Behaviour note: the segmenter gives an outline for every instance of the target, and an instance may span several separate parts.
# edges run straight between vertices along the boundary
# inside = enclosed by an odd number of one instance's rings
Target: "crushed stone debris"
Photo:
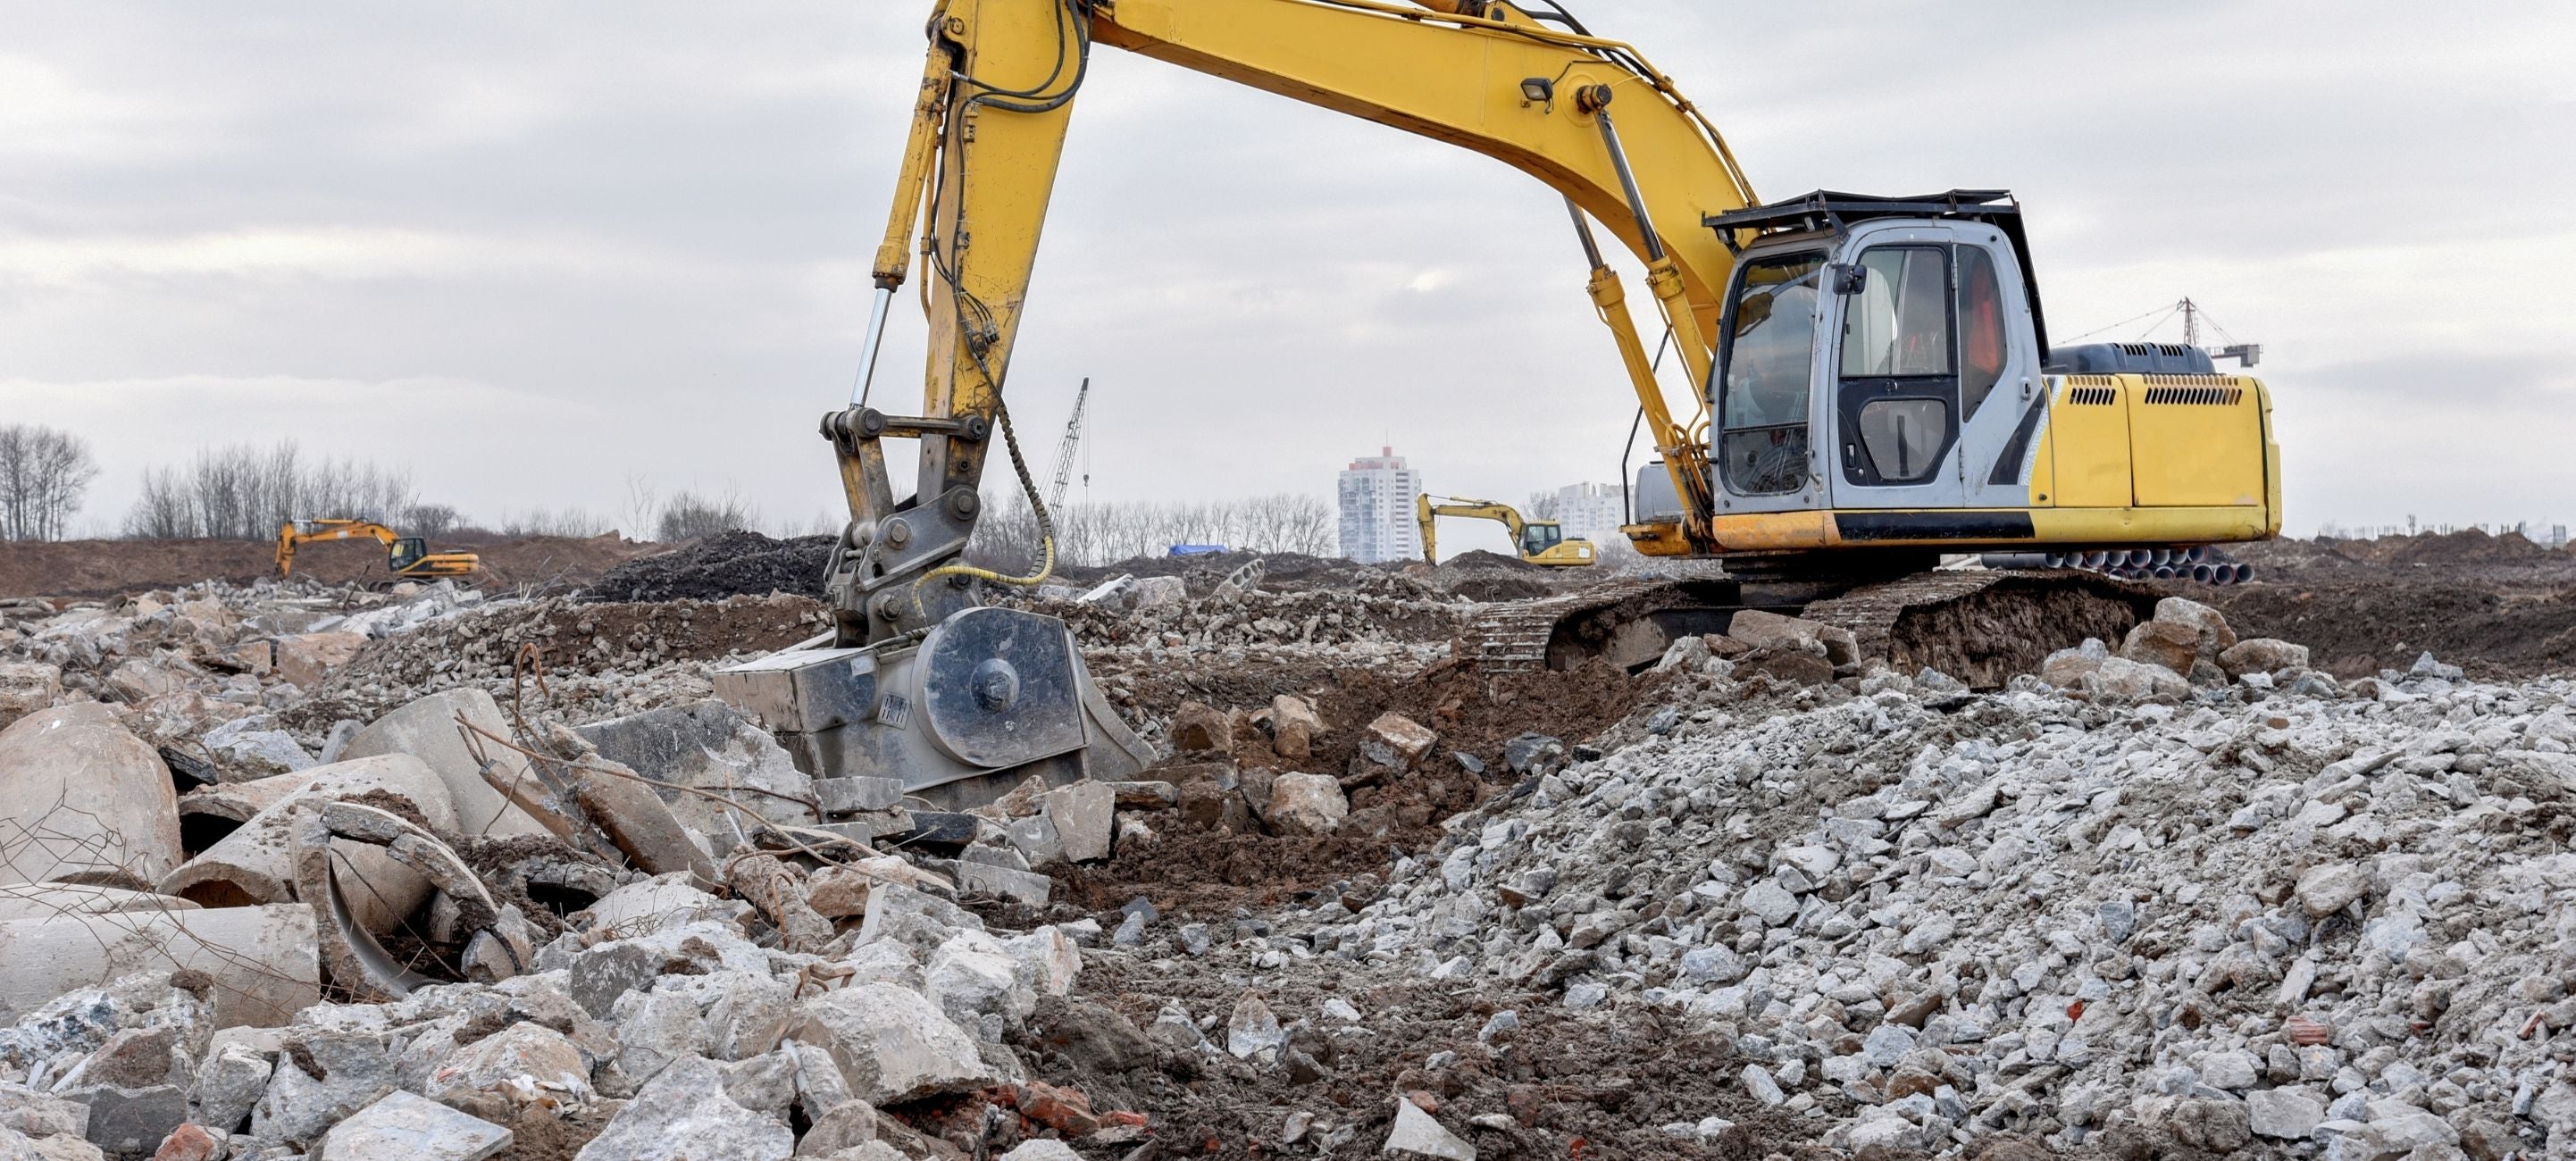
[[[1140,1155],[1718,1158],[2220,1154],[2494,1159],[2557,1154],[2576,1142],[2574,1043],[2576,682],[2527,669],[2541,652],[2341,654],[2230,613],[2266,585],[2170,602],[2121,640],[2076,644],[1994,690],[1834,657],[1799,623],[1681,642],[1647,670],[1481,675],[1451,653],[1481,599],[1531,599],[1567,582],[1500,559],[1440,571],[1253,558],[1134,561],[1022,599],[1066,619],[1113,704],[1167,755],[1135,780],[1072,796],[1035,786],[885,850],[814,829],[820,799],[763,730],[707,699],[709,669],[812,635],[824,608],[785,576],[800,542],[704,543],[575,600],[458,588],[211,583],[92,601],[0,600],[0,793],[61,791],[63,737],[171,775],[104,783],[93,818],[170,817],[166,833],[96,835],[21,809],[0,851],[41,871],[0,894],[0,947],[82,947],[83,980],[14,970],[0,990],[0,1147],[41,1156],[615,1156],[1127,1158]],[[249,898],[156,895],[158,876],[269,811],[306,811],[374,847],[274,823],[290,864]],[[2401,545],[2309,545],[2281,591],[2311,591],[2316,576],[2422,566],[2549,578],[2557,559],[2459,534]],[[429,697],[469,735],[376,758],[365,726]],[[461,833],[455,777],[507,786],[515,825]],[[406,915],[322,906],[335,889],[428,900]]]

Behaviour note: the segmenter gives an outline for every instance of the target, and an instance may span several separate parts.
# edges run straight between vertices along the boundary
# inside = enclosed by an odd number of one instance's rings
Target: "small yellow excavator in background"
[[[430,579],[471,575],[480,568],[478,553],[455,551],[429,552],[424,537],[404,537],[380,523],[347,519],[314,519],[282,523],[275,553],[280,578],[290,575],[298,546],[307,543],[372,537],[387,547],[389,571],[402,579]]]
[[[1438,517],[1485,519],[1503,523],[1510,532],[1518,559],[1529,564],[1553,567],[1588,567],[1596,562],[1596,551],[1587,539],[1563,537],[1559,523],[1552,520],[1525,520],[1517,510],[1504,503],[1458,497],[1435,497],[1417,494],[1417,518],[1425,562],[1437,565],[1435,524]]]

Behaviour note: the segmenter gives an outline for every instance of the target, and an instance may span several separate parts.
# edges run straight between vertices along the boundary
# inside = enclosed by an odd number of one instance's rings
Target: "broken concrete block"
[[[1073,862],[1089,862],[1108,858],[1111,852],[1116,791],[1105,782],[1080,781],[1050,791],[1041,799],[1041,815],[1052,824],[1066,859]]]
[[[21,717],[49,708],[63,696],[60,669],[54,665],[38,662],[14,662],[0,662],[0,730],[4,730]]]
[[[1507,739],[1501,753],[1504,767],[1513,774],[1548,774],[1562,768],[1568,760],[1569,752],[1563,740],[1554,736],[1533,732],[1526,732]]]
[[[1045,875],[982,862],[962,861],[957,865],[957,886],[963,891],[1011,899],[1030,907],[1044,907],[1051,895],[1053,879]]]
[[[249,781],[302,771],[317,765],[315,761],[288,733],[268,727],[269,720],[262,715],[235,719],[206,732],[202,740],[207,750],[223,763],[229,781]]]
[[[2167,597],[2158,601],[2152,621],[2185,627],[2193,631],[2198,639],[2198,654],[2201,659],[2214,661],[2227,649],[2239,643],[2238,637],[2223,615],[2211,607],[2180,597]]]
[[[164,1139],[150,1161],[224,1161],[229,1151],[229,1141],[224,1135],[211,1132],[193,1122],[182,1124]]]
[[[721,881],[713,860],[668,805],[638,776],[616,764],[595,759],[568,766],[567,773],[576,783],[575,795],[589,818],[628,859],[651,875],[687,872],[694,880],[709,883]]]
[[[2096,699],[2114,702],[2159,701],[2178,701],[2190,697],[2190,685],[2183,676],[2160,665],[2145,664],[2118,657],[2103,660],[2092,672],[2083,676],[2078,688]]]
[[[1477,1154],[1475,1147],[1449,1131],[1412,1101],[1400,1096],[1396,1100],[1395,1119],[1390,1133],[1381,1151],[1387,1153],[1403,1153],[1444,1159],[1448,1161],[1475,1161]]]
[[[1366,738],[1389,748],[1406,767],[1418,765],[1438,741],[1434,732],[1404,716],[1390,711],[1370,722],[1365,730]]]
[[[1049,866],[1064,860],[1065,847],[1053,820],[1042,814],[1012,820],[1006,831],[1012,845],[1032,867]]]
[[[794,1153],[795,1137],[789,1126],[742,1106],[725,1093],[725,1070],[703,1057],[687,1057],[671,1063],[618,1112],[601,1134],[578,1152],[575,1161],[784,1161]]]
[[[782,948],[791,952],[816,952],[835,935],[832,923],[809,903],[803,871],[772,855],[755,854],[727,860],[724,880],[737,896],[751,902],[780,933]]]
[[[67,1089],[98,1085],[112,1085],[136,1089],[168,1084],[185,1086],[192,1079],[190,1064],[178,1025],[121,1028],[59,1079],[55,1086]]]
[[[972,1038],[922,995],[887,983],[862,983],[805,1000],[786,1035],[824,1048],[838,1067],[849,1090],[857,1098],[876,1106],[989,1086],[999,1080],[983,1062]]]
[[[1248,1059],[1267,1051],[1275,1053],[1287,1047],[1288,1037],[1281,1024],[1258,992],[1247,991],[1239,999],[1228,1018],[1226,1046],[1228,1053],[1239,1059]]]
[[[1725,635],[1752,647],[1816,654],[1835,666],[1857,663],[1858,658],[1857,639],[1849,630],[1819,622],[1762,611],[1748,609],[1733,613]]]
[[[213,846],[160,879],[158,891],[213,907],[300,901],[293,887],[294,819],[312,803],[381,795],[402,801],[434,828],[452,829],[458,824],[445,783],[421,761],[408,755],[396,754],[355,760],[246,784],[230,784],[198,801],[271,799],[270,803]],[[334,844],[348,889],[353,918],[371,932],[392,933],[427,900],[431,888],[426,878],[393,860],[382,848],[343,840]]]
[[[477,687],[461,687],[420,698],[382,717],[359,732],[343,750],[343,760],[400,753],[422,760],[447,786],[459,829],[468,834],[495,838],[548,833],[486,781],[459,730],[459,719],[501,737],[511,737],[508,725],[490,694]],[[495,761],[505,781],[528,776],[525,757],[487,741],[482,750]]]
[[[67,1090],[63,1095],[90,1108],[86,1138],[105,1152],[122,1156],[150,1153],[189,1117],[188,1089],[176,1084],[158,1084],[135,1088],[107,1084]]]
[[[424,1095],[455,1109],[487,1119],[506,1122],[514,1119],[520,1110],[539,1101],[579,1104],[594,1097],[582,1052],[562,1034],[538,1024],[524,1021],[452,1051],[430,1075]]]
[[[514,1138],[512,1131],[411,1093],[396,1090],[331,1128],[313,1155],[313,1161],[481,1161],[511,1146]]]
[[[2309,647],[2271,638],[2252,638],[2243,640],[2219,653],[2218,662],[2224,672],[2232,678],[2251,672],[2272,673],[2287,669],[2305,669],[2311,664]]]
[[[28,713],[0,732],[0,815],[23,840],[0,845],[0,882],[71,881],[145,890],[179,863],[182,854],[174,785],[155,749],[130,733],[103,703],[85,702]]]
[[[1068,994],[1082,966],[1080,950],[1072,938],[1059,927],[1049,926],[1004,941],[1004,947],[1014,960],[1024,985],[1044,995],[1060,997]]]
[[[0,922],[40,918],[61,913],[106,914],[136,911],[199,910],[198,903],[157,893],[102,886],[58,883],[20,883],[0,885]]]
[[[2119,656],[2130,661],[2161,666],[2178,674],[2188,674],[2198,656],[2200,636],[2191,625],[2149,619],[2133,626],[2123,642]]]
[[[211,1047],[196,1072],[191,1089],[196,1108],[191,1119],[220,1133],[228,1134],[242,1129],[273,1076],[274,1066],[271,1054],[246,1044],[235,1042]]]
[[[1175,785],[1166,781],[1121,781],[1104,783],[1112,788],[1118,810],[1160,810],[1175,807],[1179,801],[1179,791]]]
[[[1172,718],[1171,739],[1176,752],[1230,752],[1233,747],[1232,722],[1230,715],[1195,701],[1183,701]]]
[[[323,631],[285,637],[276,641],[274,649],[274,666],[280,679],[305,690],[313,690],[335,669],[353,659],[368,642],[364,634],[335,631]]]
[[[1280,757],[1293,761],[1302,761],[1311,757],[1313,741],[1324,732],[1325,726],[1313,704],[1306,699],[1292,694],[1274,695],[1270,709],[1271,747]]]
[[[711,699],[574,727],[574,733],[597,748],[600,757],[668,787],[687,787],[724,794],[753,817],[704,797],[667,789],[659,795],[683,824],[725,845],[754,828],[756,820],[800,826],[818,821],[817,812],[806,804],[823,792],[769,733],[727,704]],[[877,779],[895,784],[896,800],[827,813],[889,809],[899,804],[900,780]]]
[[[0,923],[0,997],[0,1019],[12,1019],[78,987],[139,972],[193,969],[209,975],[216,1025],[284,1025],[297,1011],[319,1002],[319,970],[314,912],[295,904],[217,909],[58,915]]]
[[[1349,812],[1348,801],[1337,779],[1323,775],[1290,772],[1277,775],[1272,782],[1264,821],[1274,828],[1293,834],[1327,834],[1337,829]]]
[[[864,1101],[848,1099],[811,1118],[811,1127],[798,1144],[797,1156],[842,1161],[874,1161],[881,1157],[891,1161],[909,1161],[903,1153],[876,1139],[880,1130],[878,1112]],[[807,1050],[820,1052],[812,1046],[800,1044],[800,1069],[808,1068],[801,1053]],[[824,1069],[832,1068],[826,1055],[822,1061]]]
[[[401,1074],[383,1033],[296,1027],[287,1032],[271,1084],[254,1108],[249,1135],[268,1141],[301,1144],[316,1142],[333,1126],[348,1119],[400,1087]]]
[[[686,874],[668,874],[621,886],[593,902],[583,913],[591,919],[590,931],[608,939],[625,939],[698,922],[718,922],[739,928],[753,910],[746,902],[723,900],[693,885]]]
[[[11,1085],[0,1085],[0,1129],[35,1138],[54,1136],[84,1137],[90,1112],[87,1105]]]
[[[1001,942],[983,931],[960,931],[932,953],[925,968],[924,995],[961,1026],[972,1026],[978,1016],[988,1013],[998,1014],[1013,1022],[1025,1019],[1036,1007],[1036,992],[1020,983],[1018,964]]]
[[[892,810],[901,806],[904,796],[904,787],[900,779],[880,777],[857,776],[814,780],[812,788],[823,815],[837,815]]]
[[[615,1026],[619,1047],[615,1066],[632,1083],[648,1082],[674,1060],[704,1055],[711,1049],[698,1001],[681,993],[641,990],[629,990],[614,996],[609,1021]]]
[[[1082,1156],[1070,1146],[1059,1140],[1040,1138],[1023,1142],[1008,1152],[1000,1155],[999,1161],[1083,1161]]]

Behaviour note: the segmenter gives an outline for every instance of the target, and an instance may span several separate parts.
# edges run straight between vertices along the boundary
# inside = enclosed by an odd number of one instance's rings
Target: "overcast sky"
[[[846,395],[920,50],[925,4],[62,4],[0,1],[0,418],[51,422],[89,435],[105,470],[83,522],[104,531],[122,519],[142,470],[214,442],[279,439],[410,467],[422,492],[489,521],[543,507],[625,516],[630,483],[741,493],[777,528],[810,526],[838,505],[831,459],[813,421]],[[1573,5],[1598,33],[1632,40],[1712,114],[1765,198],[1825,187],[1890,192],[2004,185],[2024,197],[2052,330],[2066,337],[2192,296],[2236,338],[2262,343],[2285,455],[2290,525],[2576,519],[2576,33],[2576,4],[1771,4],[1591,0]],[[1095,381],[1085,455],[1095,500],[1329,491],[1343,461],[1389,442],[1440,492],[1518,498],[1539,487],[1616,477],[1633,401],[1582,292],[1583,270],[1556,194],[1496,161],[1102,48],[1077,111],[1012,375],[1014,409],[1040,473],[1080,377]],[[879,384],[900,399],[919,378],[921,320],[905,294]]]

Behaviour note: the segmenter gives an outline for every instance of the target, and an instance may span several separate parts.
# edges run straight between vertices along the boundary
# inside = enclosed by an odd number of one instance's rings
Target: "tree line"
[[[1139,556],[1163,556],[1173,545],[1218,545],[1229,549],[1328,556],[1339,553],[1336,512],[1319,496],[1283,493],[1229,500],[1068,504],[1049,510],[1059,563],[1102,565]],[[1026,497],[1013,493],[989,500],[976,529],[973,547],[978,557],[1006,569],[1023,569],[1040,554],[1040,528]]]
[[[532,509],[482,526],[453,506],[422,499],[409,473],[346,457],[309,456],[290,438],[267,446],[238,444],[200,448],[187,463],[148,468],[120,530],[130,538],[273,540],[282,524],[293,519],[346,518],[381,521],[405,534],[431,538],[589,537],[619,529],[620,521],[578,508]],[[1315,495],[1281,494],[1230,500],[1070,504],[1050,512],[1060,561],[1102,565],[1140,555],[1161,555],[1177,544],[1221,545],[1231,549],[1328,555],[1337,551],[1337,521],[1331,506]],[[67,539],[99,471],[86,439],[38,424],[0,425],[0,540]],[[736,494],[685,489],[665,497],[639,477],[629,477],[622,522],[632,535],[670,542],[763,526],[759,508]],[[1013,491],[990,498],[974,539],[977,556],[1013,569],[1035,562],[1039,548],[1039,526],[1026,498]],[[839,518],[822,514],[805,531],[838,533]]]

